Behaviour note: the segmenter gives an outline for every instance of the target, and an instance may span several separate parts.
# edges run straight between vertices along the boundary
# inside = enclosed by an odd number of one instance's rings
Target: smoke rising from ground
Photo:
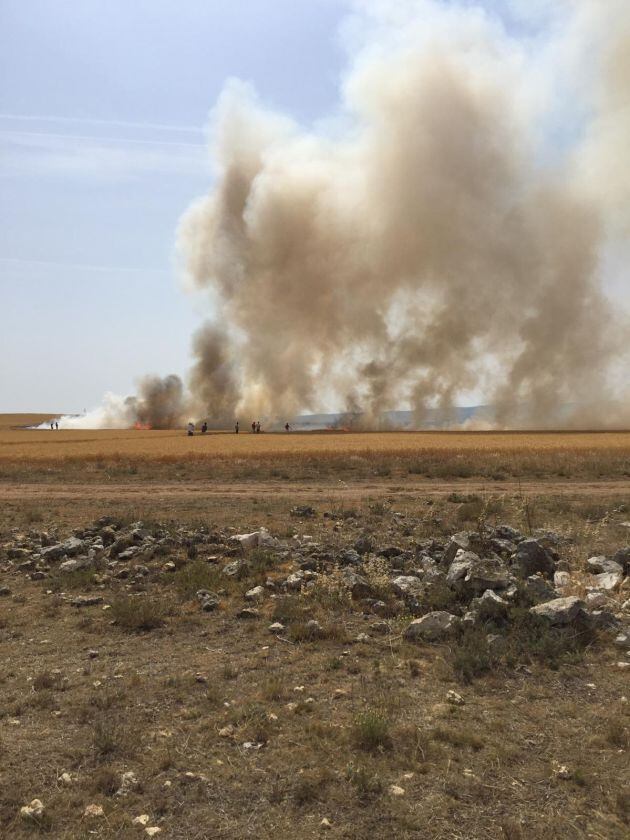
[[[340,112],[324,126],[309,132],[261,104],[251,86],[229,81],[212,115],[212,153],[218,173],[211,194],[193,204],[181,221],[177,242],[189,286],[211,291],[216,315],[193,338],[194,363],[186,393],[171,384],[143,386],[131,410],[154,425],[178,422],[193,411],[222,425],[236,416],[285,418],[331,405],[340,410],[362,411],[365,423],[374,424],[383,411],[411,406],[419,423],[429,405],[447,410],[469,392],[481,393],[497,407],[497,425],[555,426],[558,406],[569,403],[581,406],[569,422],[593,427],[629,423],[628,403],[609,388],[608,376],[621,356],[626,325],[602,292],[605,252],[630,230],[630,179],[627,158],[630,141],[630,7],[625,0],[569,0],[556,4],[542,37],[517,40],[481,8],[419,0],[358,3],[346,35],[354,53],[343,87]]]

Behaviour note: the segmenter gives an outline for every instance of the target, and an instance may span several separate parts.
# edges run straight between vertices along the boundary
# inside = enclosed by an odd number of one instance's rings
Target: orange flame
[[[151,424],[149,423],[141,423],[140,421],[136,421],[134,424],[133,428],[137,430],[151,430],[152,428]]]

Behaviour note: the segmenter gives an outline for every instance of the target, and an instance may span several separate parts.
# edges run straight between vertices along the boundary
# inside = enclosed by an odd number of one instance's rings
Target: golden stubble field
[[[242,458],[270,455],[280,456],[298,454],[327,456],[343,454],[354,455],[363,453],[412,455],[427,452],[489,453],[493,452],[518,453],[537,451],[542,453],[602,451],[624,453],[630,458],[630,432],[334,432],[288,433],[210,432],[205,435],[197,434],[191,439],[181,430],[156,431],[152,430],[38,430],[18,428],[15,421],[10,423],[4,418],[39,419],[39,415],[5,415],[0,421],[0,460],[127,457],[144,459],[187,458],[192,455]]]
[[[463,479],[477,477],[487,479],[630,479],[630,432],[339,432],[287,433],[211,432],[190,438],[181,430],[158,431],[136,430],[32,430],[24,426],[47,419],[48,415],[4,415],[0,417],[0,478],[15,480],[81,479],[92,480],[102,473],[107,477],[130,477],[161,479],[208,477],[217,480],[255,480],[279,478],[285,480],[396,478]]]

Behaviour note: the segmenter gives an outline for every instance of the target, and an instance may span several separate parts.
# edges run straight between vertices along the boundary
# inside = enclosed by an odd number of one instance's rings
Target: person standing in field
[[[54,430],[54,424],[52,421],[50,424],[50,429],[53,430]]]
[[[288,432],[290,431],[290,426],[288,422],[286,422],[285,427],[285,431]]]
[[[59,428],[59,426],[58,421],[55,421],[55,429],[58,430]]]
[[[203,421],[205,422],[202,425],[201,430],[202,434],[206,434],[208,428],[207,421]]]
[[[237,420],[235,424],[235,433],[238,434],[239,432],[239,421]]]
[[[193,423],[189,421],[187,428],[187,435],[189,436],[193,436],[195,427]]]
[[[261,429],[261,426],[260,421],[257,421],[256,426],[256,433],[260,433]]]

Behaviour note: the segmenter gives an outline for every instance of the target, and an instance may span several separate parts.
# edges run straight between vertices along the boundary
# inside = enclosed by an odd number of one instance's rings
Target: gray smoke
[[[324,399],[373,419],[385,410],[411,405],[420,421],[427,405],[449,409],[461,394],[481,388],[498,407],[498,424],[509,424],[517,413],[527,424],[551,425],[559,403],[579,403],[582,411],[611,400],[605,373],[620,351],[621,326],[602,290],[602,257],[609,237],[630,199],[625,156],[630,145],[628,98],[630,94],[630,4],[588,1],[563,4],[561,34],[547,44],[546,57],[559,53],[556,77],[572,71],[582,95],[573,112],[587,115],[553,160],[541,137],[543,123],[567,119],[537,102],[533,59],[494,22],[472,7],[445,8],[432,2],[361,4],[366,42],[358,51],[343,88],[343,118],[325,132],[305,132],[285,118],[264,108],[246,84],[229,82],[213,114],[214,155],[219,173],[211,194],[189,209],[180,225],[179,243],[189,281],[197,288],[213,290],[221,329],[208,325],[193,339],[197,361],[191,380],[192,395],[220,418],[241,414],[282,416],[320,408]],[[593,76],[585,86],[580,62],[588,49]],[[609,410],[599,412],[598,425],[607,423]]]
[[[170,375],[163,378],[156,376],[146,376],[141,379],[138,385],[138,396],[128,397],[125,401],[125,407],[138,425],[158,429],[168,429],[173,428],[181,424],[184,404],[184,390],[182,380],[177,375]]]
[[[578,406],[563,422],[593,427],[630,424],[629,402],[618,381],[628,343],[628,316],[614,309],[603,292],[608,254],[627,251],[630,216],[630,4],[625,0],[559,0],[555,5],[505,0],[512,9],[544,9],[534,38],[515,38],[478,5],[430,0],[358,1],[346,31],[351,57],[336,116],[310,132],[262,105],[249,85],[229,81],[212,115],[212,153],[217,177],[209,195],[197,201],[180,220],[178,244],[188,285],[211,294],[215,316],[193,338],[194,363],[186,394],[173,380],[145,382],[134,408],[153,425],[184,421],[190,413],[222,425],[237,416],[283,418],[324,407],[360,413],[365,424],[374,426],[383,411],[411,407],[419,424],[428,406],[447,411],[472,392],[497,406],[497,425],[557,426],[559,405]]]

